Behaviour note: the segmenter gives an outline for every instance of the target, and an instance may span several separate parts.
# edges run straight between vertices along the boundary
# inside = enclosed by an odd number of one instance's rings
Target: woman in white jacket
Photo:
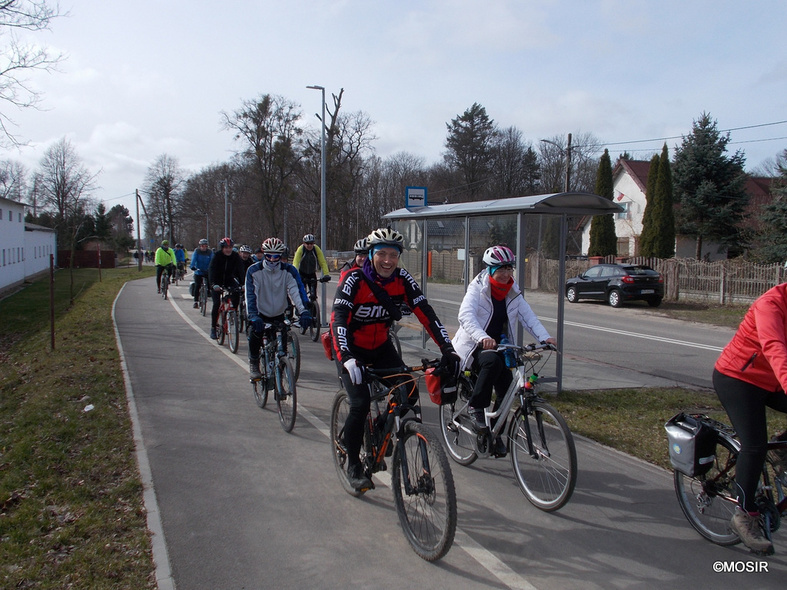
[[[506,246],[492,246],[485,251],[483,261],[488,267],[478,274],[470,284],[460,307],[458,319],[460,326],[452,342],[464,369],[471,367],[477,372],[476,386],[469,402],[471,414],[478,430],[485,429],[484,409],[490,404],[493,386],[498,393],[497,400],[501,401],[513,378],[511,371],[506,369],[502,352],[495,351],[503,335],[513,341],[517,324],[521,323],[537,341],[556,344],[524,298],[520,289],[513,279],[513,267],[516,261],[514,253]],[[498,438],[495,445],[496,454],[505,456],[506,450],[504,443]]]

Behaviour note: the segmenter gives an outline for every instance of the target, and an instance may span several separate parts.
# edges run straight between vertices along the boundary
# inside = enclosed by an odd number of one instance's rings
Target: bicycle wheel
[[[397,335],[392,326],[389,330],[389,339],[394,344],[400,359],[402,356],[402,350],[400,341]]]
[[[577,474],[577,458],[573,437],[565,421],[558,411],[545,402],[535,401],[530,404],[527,414],[520,409],[515,414],[509,429],[509,439],[512,465],[521,490],[530,502],[540,509],[549,512],[557,510],[568,502],[574,490]],[[528,435],[532,444],[532,455],[528,445]]]
[[[237,313],[234,309],[227,312],[227,318],[228,340],[229,347],[232,353],[237,353],[239,342],[239,330]]]
[[[207,304],[207,289],[205,286],[204,282],[200,290],[199,305],[200,311],[203,317],[206,316]],[[204,281],[207,279],[202,279]]]
[[[251,381],[253,389],[253,394],[255,401],[260,408],[265,408],[268,398],[268,392],[266,388],[264,379],[253,379]]]
[[[393,457],[392,488],[398,516],[406,538],[417,555],[427,561],[434,561],[443,557],[451,547],[456,530],[457,512],[455,489],[449,462],[442,447],[433,435],[422,424],[410,421],[405,424],[402,438],[396,445]]]
[[[467,423],[470,419],[466,411],[468,401],[472,393],[472,386],[466,377],[460,377],[457,385],[458,389],[457,401],[455,403],[442,405],[439,408],[440,431],[449,457],[460,465],[466,466],[472,464],[477,458],[474,440],[475,434],[470,431]]]
[[[737,505],[736,494],[734,488],[735,466],[737,459],[738,450],[728,439],[719,436],[714,463],[708,473],[697,477],[690,477],[677,471],[674,472],[674,485],[679,505],[690,524],[701,536],[718,545],[727,546],[739,543],[741,538],[729,526]]]
[[[278,363],[275,370],[276,386],[276,400],[278,413],[281,425],[285,432],[291,432],[295,423],[297,411],[297,394],[295,381],[291,365],[288,358],[286,356],[279,359]]]
[[[297,382],[299,377],[301,362],[301,353],[299,340],[296,334],[291,330],[287,332],[288,340],[287,352],[293,369],[295,383]]]
[[[344,439],[344,428],[347,417],[349,413],[349,398],[344,390],[340,390],[334,399],[331,412],[330,431],[331,450],[334,466],[343,489],[349,494],[355,497],[361,496],[364,492],[355,489],[350,483],[347,476],[347,454]],[[366,448],[365,444],[362,448]]]
[[[226,313],[222,308],[219,312],[219,322],[217,326],[217,341],[219,345],[223,345],[226,337]]]
[[[168,300],[168,289],[169,283],[168,276],[164,275],[163,277],[162,275],[161,286],[161,293],[164,300]]]
[[[319,338],[321,328],[320,315],[320,309],[319,305],[317,301],[312,301],[310,307],[310,311],[312,315],[312,322],[309,331],[310,337],[312,341],[317,342]]]

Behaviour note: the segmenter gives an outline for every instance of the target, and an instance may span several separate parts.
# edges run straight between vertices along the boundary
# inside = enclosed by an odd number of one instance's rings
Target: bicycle
[[[675,469],[674,474],[674,486],[680,508],[690,524],[702,537],[718,545],[727,546],[738,544],[742,541],[731,528],[730,523],[738,504],[735,488],[735,468],[740,445],[734,429],[703,414],[690,414],[699,422],[714,431],[716,435],[715,457],[707,472],[696,476],[689,476]],[[787,509],[787,498],[784,493],[787,486],[787,472],[780,473],[774,469],[774,463],[769,452],[764,463],[756,494],[756,503],[761,513],[763,534],[772,542],[771,535],[780,527],[780,519]],[[768,441],[767,451],[787,449],[787,441]]]
[[[319,338],[321,328],[320,309],[317,297],[317,284],[318,280],[316,278],[310,278],[305,280],[305,286],[308,292],[309,304],[307,308],[312,317],[311,325],[308,329],[311,340],[317,342]],[[330,281],[330,274],[319,279],[319,282],[324,283]],[[306,334],[306,329],[301,328],[301,333]]]
[[[164,300],[168,300],[168,290],[171,278],[170,279],[170,274],[169,269],[165,268],[161,275],[160,292]]]
[[[198,300],[199,300],[199,310],[203,317],[206,316],[207,308],[208,295],[207,276],[203,276],[203,279],[201,283]]]
[[[268,391],[274,391],[278,414],[281,425],[285,432],[291,432],[295,423],[297,412],[297,393],[294,374],[285,345],[284,334],[290,334],[290,323],[286,320],[282,322],[265,323],[263,329],[263,343],[261,349],[261,366],[262,378],[250,378],[253,389],[253,395],[257,404],[261,408],[266,408],[268,397]]]
[[[561,414],[537,394],[538,372],[546,363],[555,349],[551,344],[533,344],[523,347],[511,344],[498,345],[498,350],[513,351],[515,360],[514,378],[497,411],[485,410],[486,424],[491,427],[484,432],[476,432],[474,419],[469,413],[469,400],[473,393],[475,378],[471,371],[466,371],[459,377],[457,401],[441,405],[439,411],[440,431],[449,456],[460,465],[469,466],[480,457],[487,458],[493,455],[493,444],[508,423],[506,446],[511,458],[512,467],[521,491],[534,506],[546,512],[556,511],[568,502],[574,491],[577,475],[577,456],[573,436]],[[514,415],[508,420],[509,412]]]
[[[239,333],[238,314],[233,302],[233,296],[239,293],[241,289],[240,287],[232,287],[221,291],[221,304],[219,308],[219,323],[217,327],[217,343],[222,346],[227,338],[228,345],[232,353],[237,353],[239,342]]]
[[[449,461],[435,436],[422,424],[420,402],[411,398],[417,379],[412,373],[436,366],[439,362],[423,360],[421,366],[387,370],[365,369],[365,375],[370,388],[371,406],[365,423],[361,453],[361,463],[365,473],[371,479],[373,473],[387,470],[386,457],[392,456],[392,469],[391,482],[397,514],[406,538],[417,555],[428,561],[434,561],[443,557],[451,547],[456,530],[457,512],[455,489]],[[349,398],[345,390],[339,390],[332,405],[330,428],[333,462],[343,489],[352,496],[358,497],[374,487],[357,491],[350,483],[347,474],[347,454],[344,442],[344,427],[349,411]],[[381,380],[397,378],[404,380],[392,386]]]

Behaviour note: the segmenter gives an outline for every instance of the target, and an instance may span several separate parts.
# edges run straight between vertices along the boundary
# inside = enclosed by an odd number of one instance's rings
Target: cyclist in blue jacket
[[[194,302],[193,306],[195,309],[199,307],[199,294],[203,281],[207,279],[211,260],[213,256],[213,252],[208,246],[209,244],[207,239],[201,239],[197,248],[192,254],[190,267],[194,274],[195,285],[194,298]]]

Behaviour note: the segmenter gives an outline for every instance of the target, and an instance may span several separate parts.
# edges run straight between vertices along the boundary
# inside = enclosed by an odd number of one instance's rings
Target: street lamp
[[[572,145],[572,135],[570,132],[567,137],[567,146],[565,149],[560,145],[550,140],[542,139],[540,141],[554,146],[566,154],[566,162],[565,183],[564,192],[569,192],[570,188],[571,157]]]
[[[326,164],[325,141],[325,87],[317,85],[309,85],[307,89],[321,90],[322,104],[320,120],[321,124],[321,207],[320,222],[321,226],[320,237],[320,247],[324,253],[326,249]],[[321,283],[322,287],[321,291],[321,295],[323,303],[321,310],[321,322],[322,326],[326,326],[326,283]]]

